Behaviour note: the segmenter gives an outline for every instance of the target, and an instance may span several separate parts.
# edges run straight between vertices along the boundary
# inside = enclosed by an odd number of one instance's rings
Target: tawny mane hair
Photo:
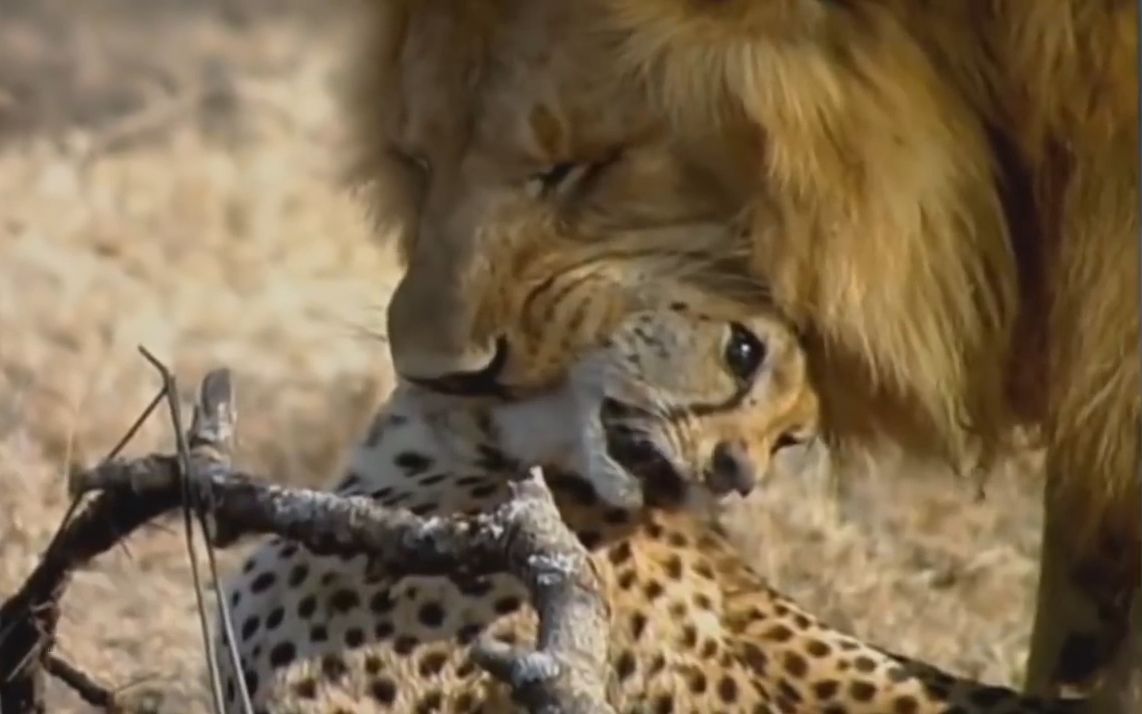
[[[695,165],[721,190],[702,215],[744,222],[745,232],[697,231],[689,249],[712,256],[737,255],[805,334],[827,426],[838,444],[864,444],[885,435],[913,452],[944,457],[961,466],[992,455],[1019,422],[1040,426],[1048,451],[1046,556],[1067,564],[1044,579],[1044,593],[1094,569],[1107,591],[1135,593],[1138,581],[1139,537],[1139,171],[1136,6],[1119,0],[971,0],[959,3],[912,3],[893,0],[722,2],[686,0],[440,0],[424,3],[370,0],[375,11],[351,105],[363,175],[380,185],[378,205],[399,223],[422,227],[430,220],[392,166],[393,121],[408,123],[412,78],[419,76],[438,111],[432,119],[468,130],[493,108],[517,103],[533,130],[564,150],[587,121],[637,125],[640,137],[665,135],[663,155],[681,145],[703,149],[670,183],[676,203],[696,202]],[[412,229],[403,243],[411,267],[389,314],[407,325],[428,280],[457,281],[474,297],[497,289],[474,278],[504,248],[486,222],[467,235],[433,243]],[[555,119],[533,107],[548,69],[554,94],[560,52],[579,63],[592,91]],[[470,329],[450,323],[432,333],[394,335],[397,360],[427,345],[453,344]],[[615,179],[602,194],[642,209],[659,186]],[[484,83],[490,71],[533,73],[530,89],[494,90]],[[624,233],[591,226],[581,233],[622,246]],[[550,240],[549,233],[524,230],[509,243]],[[431,194],[433,212],[456,206]],[[644,129],[632,116],[657,118]]]

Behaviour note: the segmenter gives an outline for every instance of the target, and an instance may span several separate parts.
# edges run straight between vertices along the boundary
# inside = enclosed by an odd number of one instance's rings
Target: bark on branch
[[[596,572],[584,548],[564,523],[541,476],[535,471],[513,484],[513,498],[494,510],[469,517],[419,517],[407,511],[382,507],[370,499],[273,485],[229,465],[235,416],[229,372],[214,371],[203,381],[182,454],[111,460],[71,478],[72,495],[96,495],[57,535],[24,585],[0,606],[0,713],[9,714],[44,711],[41,682],[45,670],[83,684],[88,700],[103,698],[99,705],[113,708],[115,697],[50,654],[62,595],[71,572],[124,539],[138,527],[187,501],[208,517],[212,543],[223,547],[246,534],[272,533],[300,542],[316,553],[364,553],[393,575],[416,575],[513,573],[527,586],[541,623],[535,649],[511,649],[488,638],[476,644],[475,659],[492,675],[510,685],[518,701],[531,712],[581,714],[612,713],[605,696],[609,610]]]

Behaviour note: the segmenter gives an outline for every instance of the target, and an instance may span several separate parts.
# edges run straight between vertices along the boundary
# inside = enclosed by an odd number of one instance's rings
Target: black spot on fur
[[[268,571],[262,573],[255,577],[251,583],[251,591],[255,593],[263,592],[271,587],[276,581],[276,576],[272,571]]]
[[[468,645],[474,641],[481,631],[481,626],[476,624],[466,624],[457,630],[457,641],[462,645]]]
[[[639,612],[636,612],[631,615],[630,622],[630,632],[632,637],[636,640],[640,638],[645,630],[647,623],[647,617],[643,614]]]
[[[274,630],[281,624],[284,618],[284,608],[279,606],[272,610],[267,617],[265,625],[267,630]]]
[[[337,654],[330,653],[323,656],[320,661],[320,666],[322,674],[330,681],[337,681],[348,675],[348,668],[343,659]]]
[[[870,673],[876,670],[876,662],[869,657],[861,655],[855,658],[853,663],[856,670],[863,673]]]
[[[781,624],[777,624],[767,630],[762,636],[768,639],[777,642],[787,642],[792,638],[794,633],[787,627]]]
[[[427,627],[434,628],[438,628],[443,624],[445,617],[445,612],[442,606],[438,602],[430,601],[425,603],[419,608],[417,617],[420,622]]]
[[[415,477],[421,475],[431,467],[433,462],[428,456],[414,452],[406,451],[397,454],[394,460],[395,464],[404,471],[405,475],[409,477]]]
[[[798,690],[791,685],[786,679],[783,678],[778,681],[778,690],[779,696],[792,703],[799,703],[802,701],[802,697]]]
[[[863,680],[855,680],[849,683],[848,690],[850,695],[854,700],[862,702],[871,701],[875,695],[877,690],[875,685],[871,682]]]
[[[313,615],[316,609],[316,601],[315,597],[311,595],[307,595],[299,601],[297,609],[298,616],[303,619],[308,619]]]
[[[738,697],[738,686],[736,681],[731,677],[727,675],[723,675],[719,681],[717,687],[718,697],[725,703],[730,704],[736,702]]]
[[[360,597],[354,590],[348,589],[341,589],[333,593],[329,600],[329,607],[335,613],[347,613],[360,605]]]
[[[396,653],[403,656],[410,655],[419,644],[419,640],[415,637],[407,635],[401,635],[396,638],[393,646]]]
[[[316,698],[317,684],[313,678],[305,678],[294,684],[294,692],[297,697],[301,699],[310,700]]]
[[[260,624],[260,619],[256,616],[249,616],[243,623],[241,629],[241,637],[243,641],[248,641],[252,635],[256,632]]]
[[[495,612],[502,615],[510,614],[518,609],[521,605],[521,601],[518,597],[512,596],[506,596],[496,600],[493,605]]]
[[[609,549],[607,554],[609,559],[612,564],[617,565],[624,563],[632,557],[632,549],[629,541],[623,541]]]
[[[500,485],[492,483],[473,487],[470,492],[471,497],[475,499],[484,499],[489,497],[496,493]]]
[[[835,680],[823,680],[814,683],[812,686],[813,692],[819,701],[827,701],[836,696],[840,688],[840,683]]]
[[[688,678],[688,684],[690,691],[696,694],[701,694],[707,691],[708,687],[708,682],[704,673],[699,670],[693,670]]]
[[[272,667],[281,667],[290,664],[295,658],[296,654],[296,650],[292,642],[287,641],[283,641],[271,648],[269,654],[269,661]]]
[[[309,571],[307,566],[304,564],[296,564],[291,570],[286,581],[290,587],[296,587],[302,584],[308,575]]]
[[[634,673],[636,666],[635,658],[631,651],[627,650],[623,650],[619,655],[616,662],[616,672],[619,679],[622,680],[628,679]]]
[[[369,607],[372,612],[378,614],[384,614],[390,612],[395,605],[395,602],[387,590],[382,590],[374,594],[370,600]]]
[[[424,655],[420,660],[418,670],[421,676],[428,677],[435,675],[441,672],[448,659],[447,653],[438,651],[432,651]]]
[[[478,448],[478,454],[476,460],[476,464],[478,468],[494,473],[503,473],[508,474],[523,471],[522,465],[499,450],[486,444],[481,444]]]
[[[893,714],[916,714],[919,710],[919,702],[913,697],[909,695],[902,695],[895,699],[893,705]]]
[[[393,680],[387,677],[380,677],[370,682],[370,695],[380,703],[386,705],[392,705],[395,701],[397,693],[396,685]]]
[[[784,658],[783,664],[786,672],[797,678],[803,678],[806,674],[808,670],[808,665],[805,659],[799,654],[795,652],[787,652]]]
[[[769,662],[769,658],[762,649],[752,642],[746,642],[742,649],[743,657],[747,665],[752,669],[754,673],[760,676],[765,676],[767,672]]]
[[[251,670],[245,670],[243,673],[243,677],[246,683],[247,691],[252,698],[256,692],[258,687],[259,681],[257,674]]]
[[[442,695],[440,691],[434,690],[424,695],[418,703],[416,709],[416,714],[428,714],[440,711],[442,704]]]

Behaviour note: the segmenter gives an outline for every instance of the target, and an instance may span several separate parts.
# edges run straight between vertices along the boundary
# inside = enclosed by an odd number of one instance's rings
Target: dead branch
[[[563,522],[542,477],[534,472],[512,484],[513,498],[493,511],[472,516],[421,518],[405,510],[384,508],[366,497],[343,497],[323,492],[282,487],[230,467],[229,458],[234,415],[228,372],[214,372],[204,380],[183,456],[153,455],[133,460],[115,459],[73,476],[71,484],[74,495],[98,492],[51,544],[25,584],[0,607],[0,712],[14,714],[43,711],[40,683],[58,619],[60,599],[71,572],[125,538],[139,526],[181,505],[188,487],[191,504],[210,519],[211,540],[222,547],[247,534],[274,534],[300,542],[317,554],[364,554],[395,576],[459,574],[475,576],[508,571],[526,583],[541,623],[535,650],[510,649],[487,638],[476,645],[474,658],[492,675],[511,686],[517,700],[532,712],[579,714],[613,712],[605,696],[609,608],[602,595],[600,582],[586,551]],[[81,672],[69,666],[68,677],[92,686],[91,679],[70,676]],[[111,707],[115,696],[94,686],[92,697],[107,695]]]

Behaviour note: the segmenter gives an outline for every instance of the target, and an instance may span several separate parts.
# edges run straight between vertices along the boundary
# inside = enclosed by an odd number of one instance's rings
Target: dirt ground
[[[290,483],[321,484],[336,468],[341,454],[390,383],[382,312],[396,273],[391,258],[370,240],[363,207],[338,181],[344,146],[332,92],[338,80],[336,3],[271,0],[3,0],[0,17],[0,596],[14,588],[34,565],[65,507],[64,480],[69,468],[98,461],[149,399],[159,383],[135,349],[144,344],[175,369],[187,393],[209,367],[225,363],[235,370],[239,386],[241,462]],[[768,489],[730,507],[729,520],[740,545],[775,584],[833,623],[891,648],[994,683],[1018,683],[1028,640],[1040,517],[1036,461],[1027,456],[992,478],[985,501],[977,503],[973,486],[934,469],[895,463],[843,476],[840,495],[830,495],[819,472],[788,470]],[[166,712],[207,712],[201,642],[185,546],[177,519],[146,530],[77,576],[66,598],[59,649],[68,659]],[[155,418],[129,447],[130,454],[171,447],[170,426]],[[52,712],[86,711],[73,695],[53,685]],[[240,553],[226,552],[222,563],[232,565]]]

